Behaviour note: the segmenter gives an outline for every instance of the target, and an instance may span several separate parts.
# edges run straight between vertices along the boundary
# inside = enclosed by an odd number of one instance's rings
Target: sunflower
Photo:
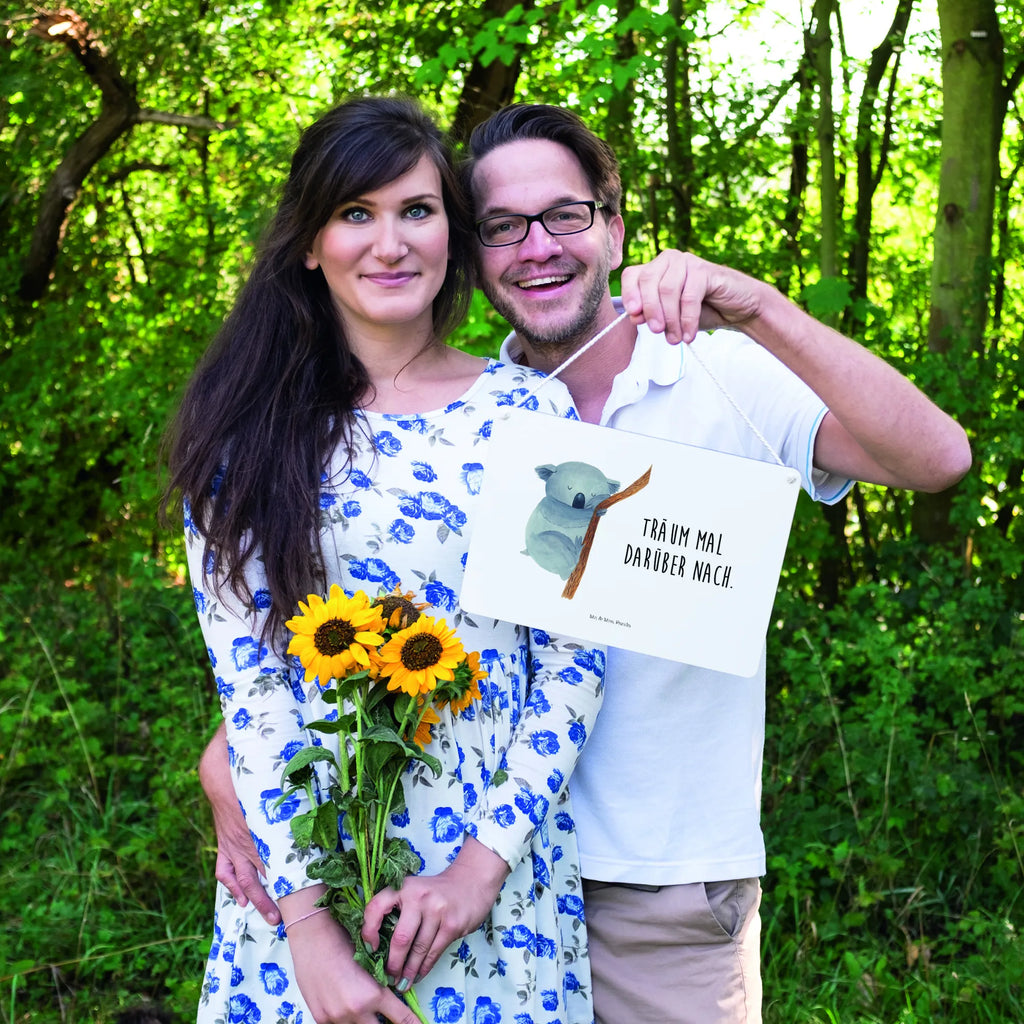
[[[323,686],[331,679],[340,679],[354,669],[370,667],[369,646],[375,647],[385,641],[381,633],[384,627],[379,609],[371,607],[367,595],[360,590],[351,598],[347,598],[340,586],[333,584],[326,602],[318,595],[308,595],[308,605],[300,601],[301,614],[284,623],[295,634],[288,647],[288,653],[297,655],[305,670],[305,679],[308,683],[318,676]]]
[[[481,700],[481,694],[478,684],[480,680],[487,678],[488,674],[486,670],[480,670],[479,652],[468,652],[466,656],[466,665],[469,671],[470,677],[464,693],[459,697],[451,700],[448,704],[453,715],[461,714],[474,700]]]
[[[440,717],[432,706],[427,706],[423,712],[422,717],[411,741],[422,750],[432,741],[432,725],[441,721]],[[418,707],[422,707],[421,703]]]
[[[464,649],[454,630],[448,628],[445,620],[421,615],[414,624],[394,635],[379,651],[380,677],[389,677],[388,690],[401,690],[413,696],[433,690],[439,680],[450,680],[454,678],[453,671],[464,658]]]
[[[382,594],[374,600],[373,605],[381,609],[382,617],[387,627],[398,629],[404,629],[410,626],[419,618],[421,611],[427,607],[426,603],[415,603],[415,593],[411,591],[403,592],[400,585],[396,585],[392,591],[386,594]]]

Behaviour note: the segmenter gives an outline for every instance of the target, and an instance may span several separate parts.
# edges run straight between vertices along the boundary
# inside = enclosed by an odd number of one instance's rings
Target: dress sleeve
[[[186,507],[186,549],[195,602],[215,677],[226,726],[232,777],[237,796],[257,850],[266,870],[268,882],[276,898],[315,883],[306,876],[305,866],[318,854],[295,845],[289,819],[309,806],[305,796],[291,795],[282,803],[281,770],[298,749],[316,741],[303,729],[309,707],[302,683],[302,673],[260,639],[271,600],[254,557],[248,581],[253,598],[247,605],[225,586],[214,590],[214,565],[204,563],[204,538],[193,523]]]
[[[551,813],[564,799],[570,776],[591,731],[602,701],[605,669],[605,648],[531,628],[527,668],[529,681],[524,711],[512,733],[499,769],[474,808],[474,815],[467,823],[467,832],[505,860],[513,870],[529,849],[535,831],[563,812]],[[534,371],[514,366],[520,391],[514,392],[516,403],[545,414],[574,420],[579,418],[565,385],[557,379],[544,379]]]
[[[605,666],[605,649],[535,629],[530,630],[529,683],[524,711],[512,734],[500,767],[480,799],[467,830],[514,869],[528,850],[536,829],[547,825],[551,809],[560,803],[572,772],[594,724],[602,701]]]

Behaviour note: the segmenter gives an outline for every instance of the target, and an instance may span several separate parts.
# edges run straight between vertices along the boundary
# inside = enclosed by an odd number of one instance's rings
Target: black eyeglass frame
[[[480,243],[486,247],[493,248],[519,244],[528,237],[531,225],[535,222],[539,222],[546,232],[553,237],[577,234],[589,230],[593,225],[597,210],[608,208],[603,201],[587,200],[574,200],[554,205],[534,215],[518,214],[504,214],[480,219],[475,222],[475,230]],[[543,219],[549,214],[569,206],[586,206],[590,213],[590,222],[584,227],[566,231],[554,231]],[[506,220],[512,218],[522,218],[525,222],[525,228],[521,236],[509,241],[495,242],[486,242],[481,229],[487,222]]]

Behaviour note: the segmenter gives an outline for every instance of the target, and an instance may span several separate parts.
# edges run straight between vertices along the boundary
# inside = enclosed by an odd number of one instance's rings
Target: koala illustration
[[[581,553],[583,540],[596,505],[619,490],[620,482],[607,479],[601,471],[588,464],[580,462],[565,462],[558,465],[545,465],[536,467],[537,476],[546,481],[546,495],[530,515],[525,531],[526,547],[522,553],[532,558],[542,568],[567,580],[576,565]]]

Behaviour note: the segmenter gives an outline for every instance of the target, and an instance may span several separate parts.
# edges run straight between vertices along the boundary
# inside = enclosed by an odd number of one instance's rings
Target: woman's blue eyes
[[[373,219],[371,213],[362,207],[353,207],[339,211],[339,219],[356,224],[366,223]],[[403,211],[403,217],[413,220],[425,219],[435,212],[433,207],[423,204],[416,204]]]

